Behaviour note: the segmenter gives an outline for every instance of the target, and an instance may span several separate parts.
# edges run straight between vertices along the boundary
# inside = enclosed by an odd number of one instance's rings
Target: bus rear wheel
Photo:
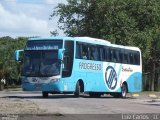
[[[48,92],[42,92],[43,99],[44,98],[48,98]]]
[[[126,98],[127,92],[127,85],[125,84],[123,84],[121,88],[121,96],[122,98]]]
[[[79,80],[76,85],[75,91],[74,94],[75,97],[79,97],[80,95],[80,89]]]

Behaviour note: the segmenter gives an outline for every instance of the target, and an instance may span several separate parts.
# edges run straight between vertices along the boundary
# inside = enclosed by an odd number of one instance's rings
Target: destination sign
[[[27,43],[26,50],[57,50],[62,48],[62,41],[57,41],[59,40],[55,41],[50,41],[52,40],[48,41],[43,40],[39,41],[37,40],[35,41],[31,40],[33,41],[28,41]]]

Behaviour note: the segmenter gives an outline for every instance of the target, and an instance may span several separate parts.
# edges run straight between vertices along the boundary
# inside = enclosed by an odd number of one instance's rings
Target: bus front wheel
[[[80,87],[79,82],[77,82],[74,94],[75,97],[79,97],[80,95]]]
[[[42,92],[43,99],[44,98],[48,98],[48,92]]]

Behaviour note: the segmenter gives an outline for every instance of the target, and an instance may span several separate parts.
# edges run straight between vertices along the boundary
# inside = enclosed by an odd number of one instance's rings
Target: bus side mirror
[[[64,50],[65,49],[59,49],[58,52],[58,59],[63,60]]]
[[[23,60],[23,54],[24,50],[16,50],[15,53],[15,60],[19,62],[22,62]]]

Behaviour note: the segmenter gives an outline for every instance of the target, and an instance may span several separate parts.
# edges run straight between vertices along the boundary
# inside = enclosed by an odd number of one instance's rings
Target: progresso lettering
[[[80,62],[79,65],[80,70],[81,69],[90,70],[101,70],[102,69],[101,64],[89,63]]]

